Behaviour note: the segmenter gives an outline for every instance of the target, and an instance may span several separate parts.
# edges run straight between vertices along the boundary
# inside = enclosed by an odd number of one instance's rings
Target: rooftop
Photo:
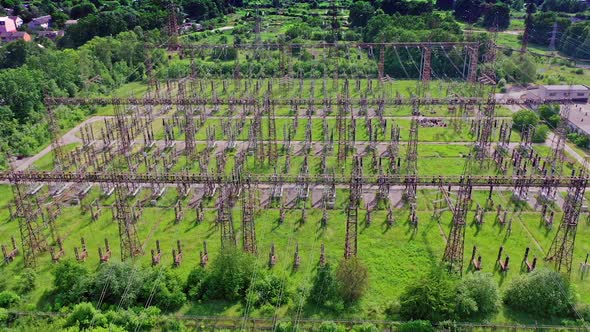
[[[543,87],[547,90],[561,91],[568,90],[589,90],[590,88],[584,85],[576,84],[578,85],[543,85]]]
[[[570,109],[568,119],[570,123],[574,125],[586,134],[590,136],[590,105],[586,104],[573,104]]]

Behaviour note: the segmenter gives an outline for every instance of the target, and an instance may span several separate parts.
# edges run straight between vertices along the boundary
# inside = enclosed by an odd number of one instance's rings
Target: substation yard
[[[75,251],[82,252],[82,238],[87,248],[84,264],[95,270],[102,263],[98,253],[107,254],[105,239],[110,247],[110,260],[132,260],[138,265],[151,265],[157,241],[162,251],[159,264],[172,267],[180,244],[183,260],[174,268],[183,278],[202,261],[206,244],[209,262],[218,254],[223,241],[234,240],[237,246],[255,254],[259,264],[288,279],[291,290],[308,289],[320,261],[333,263],[355,254],[367,264],[370,277],[369,290],[358,305],[363,310],[345,312],[348,317],[380,318],[408,284],[441,262],[458,210],[467,210],[460,220],[465,230],[462,263],[454,260],[452,265],[465,275],[477,269],[494,274],[502,287],[514,277],[529,272],[536,257],[536,267],[555,267],[555,261],[545,261],[562,219],[562,206],[567,199],[565,188],[555,190],[519,183],[502,187],[471,186],[468,177],[525,175],[542,176],[556,150],[545,144],[532,144],[530,134],[511,131],[511,110],[497,104],[490,115],[485,105],[453,106],[387,105],[380,109],[374,104],[363,107],[362,102],[348,102],[330,107],[314,104],[315,110],[302,103],[297,107],[273,104],[272,100],[291,98],[323,99],[328,96],[310,91],[321,91],[322,80],[291,80],[288,86],[274,79],[272,88],[263,93],[271,80],[258,80],[258,88],[244,87],[246,80],[183,80],[151,86],[146,96],[156,103],[130,106],[128,102],[96,103],[89,101],[66,102],[64,107],[95,106],[100,114],[55,139],[51,150],[27,165],[32,174],[117,174],[131,178],[100,182],[12,180],[12,185],[0,185],[0,242],[10,251],[12,236],[20,250],[13,261],[0,267],[3,275],[16,275],[27,265],[36,267],[41,285],[31,293],[27,309],[43,308],[46,292],[50,289],[53,260],[76,259]],[[330,98],[346,100],[372,94],[392,100],[407,93],[418,81],[388,82],[381,84],[376,80],[351,80],[348,89],[341,78],[337,89],[329,79]],[[584,212],[579,219],[570,278],[581,298],[590,298],[590,288],[580,268],[590,250],[590,225]],[[47,240],[46,250],[31,249],[36,259],[24,262],[18,219],[35,220]],[[187,304],[180,312],[195,315],[242,316],[242,304],[207,302]],[[403,183],[379,186],[380,176],[432,177],[463,176],[465,180],[448,187],[445,181],[414,187],[415,193]],[[188,96],[191,90],[209,98],[256,98],[256,105],[231,106],[214,100],[197,105],[161,102]],[[200,183],[132,181],[131,176],[165,176],[201,174]],[[568,175],[582,166],[562,150],[553,176]],[[457,84],[430,82],[429,97],[443,97]],[[305,306],[304,317],[329,317],[331,313]],[[290,303],[280,308],[281,315],[288,316],[299,309],[300,303]],[[549,189],[550,202],[539,203],[540,191]],[[372,178],[371,184],[354,185],[356,179]],[[8,278],[9,285],[19,282],[17,278]],[[153,90],[166,97],[159,101]],[[349,230],[354,217],[354,237]],[[254,232],[256,241],[246,240]],[[301,265],[293,267],[297,255]],[[476,93],[487,95],[486,87]],[[122,245],[121,234],[128,238]]]

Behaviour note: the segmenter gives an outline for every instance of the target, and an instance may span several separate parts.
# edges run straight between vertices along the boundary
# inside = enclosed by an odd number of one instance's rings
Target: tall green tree
[[[375,11],[373,7],[370,2],[364,1],[357,1],[352,4],[349,9],[349,19],[351,26],[358,27],[362,27],[366,26],[368,22],[374,15]]]

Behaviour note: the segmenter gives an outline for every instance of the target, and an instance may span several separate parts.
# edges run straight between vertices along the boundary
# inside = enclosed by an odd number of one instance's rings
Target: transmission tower
[[[411,203],[415,202],[417,186],[414,177],[416,176],[418,171],[417,166],[417,159],[418,151],[417,153],[418,143],[418,129],[419,125],[417,115],[416,117],[417,110],[413,111],[415,113],[411,120],[411,124],[408,143],[407,147],[406,160],[406,174],[412,178],[407,179],[406,186],[404,194],[407,201]]]
[[[533,14],[535,13],[536,9],[536,7],[533,0],[527,0],[526,3],[525,29],[523,33],[521,44],[521,48],[520,52],[523,57],[527,50],[530,34],[532,27]]]
[[[59,170],[66,171],[69,167],[66,156],[61,143],[60,137],[59,126],[56,118],[52,108],[47,104],[47,111],[49,124],[49,128],[52,138],[52,149],[54,156],[54,169]]]
[[[15,209],[14,215],[17,219],[21,238],[24,261],[25,266],[30,267],[35,267],[37,255],[47,249],[47,244],[46,237],[43,231],[43,226],[40,221],[42,212],[38,202],[35,199],[34,195],[28,193],[25,185],[19,182],[16,175],[11,180],[11,186],[13,193]]]
[[[251,185],[250,180],[247,180],[242,193],[242,226],[243,246],[243,250],[248,253],[257,254],[256,238],[256,234],[254,218],[255,204],[255,194],[256,196],[255,185],[253,190]]]
[[[232,185],[227,185],[222,187],[222,191],[220,197],[220,201],[218,205],[218,211],[217,222],[221,227],[221,244],[222,248],[236,248],[236,239],[234,229],[232,213],[233,202]]]
[[[362,190],[362,159],[356,155],[353,162],[353,169],[350,182],[350,189],[349,204],[347,208],[346,239],[345,237],[345,259],[357,256],[358,218],[358,210],[360,205]]]
[[[454,207],[452,207],[453,215],[452,223],[443,258],[443,262],[447,263],[450,270],[462,274],[463,266],[464,243],[465,237],[465,231],[466,217],[471,198],[472,185],[468,177],[467,179],[463,179],[463,182],[460,186],[456,203]]]
[[[558,26],[557,22],[558,21],[554,22],[551,34],[551,37],[550,37],[548,50],[552,52],[556,50],[556,43]]]
[[[554,262],[557,270],[561,272],[563,268],[569,274],[571,273],[574,247],[576,235],[579,216],[580,215],[586,186],[588,181],[585,175],[581,172],[580,176],[576,178],[568,189],[567,195],[564,202],[562,221],[549,250],[548,251],[545,260]]]
[[[178,9],[176,5],[173,0],[170,0],[167,5],[168,17],[167,28],[168,42],[168,46],[169,50],[176,50],[178,47],[178,39],[179,33],[177,13]]]
[[[143,251],[142,246],[137,233],[136,226],[139,217],[136,210],[129,206],[128,196],[129,194],[128,188],[124,184],[118,183],[114,185],[115,191],[115,206],[114,215],[118,225],[121,250],[121,258],[123,262],[128,258],[132,258],[140,255]]]

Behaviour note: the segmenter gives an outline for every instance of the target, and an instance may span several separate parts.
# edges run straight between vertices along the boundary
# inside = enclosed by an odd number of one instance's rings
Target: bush
[[[356,257],[342,260],[338,266],[336,272],[336,278],[339,284],[338,286],[339,292],[344,301],[349,303],[354,302],[364,295],[368,286],[368,271],[366,266]]]
[[[87,269],[82,265],[72,260],[64,260],[57,265],[53,271],[54,280],[53,285],[54,285],[55,301],[57,307],[60,307],[85,301],[90,290],[91,281]]]
[[[514,128],[520,131],[530,126],[535,127],[540,119],[535,112],[530,110],[523,109],[513,114],[512,119],[513,117],[513,128]]]
[[[468,275],[464,278],[458,288],[457,315],[461,318],[467,318],[475,316],[484,317],[488,317],[494,314],[499,310],[501,298],[498,286],[491,274],[487,273],[476,272]]]
[[[211,269],[207,277],[205,297],[213,299],[222,299],[230,301],[234,301],[245,297],[246,291],[250,285],[251,278],[255,267],[255,263],[252,257],[236,249],[224,249],[221,253],[211,264]]]
[[[104,294],[103,301],[108,304],[119,304],[124,308],[135,305],[142,287],[146,279],[145,271],[140,268],[135,268],[130,262],[116,262],[112,261],[101,265],[94,277],[92,292],[94,298],[98,298]]]
[[[183,291],[182,283],[179,277],[168,269],[161,270],[159,269],[151,269],[143,283],[143,286],[138,300],[138,304],[151,302],[150,304],[164,310],[170,311],[179,309],[186,301],[186,297]]]
[[[574,303],[572,293],[568,282],[560,273],[546,269],[538,269],[529,274],[521,276],[511,282],[504,295],[504,303],[512,309],[544,318],[566,315],[570,313],[569,307]]]
[[[270,273],[262,273],[262,275],[258,275],[254,281],[253,281],[248,290],[247,300],[256,307],[259,307],[268,304],[275,306],[279,306],[289,301],[291,295],[288,291],[286,281]]]
[[[185,288],[185,292],[190,299],[196,300],[201,299],[204,294],[205,289],[204,288],[205,283],[207,279],[207,272],[204,268],[200,266],[196,266],[196,267],[192,269],[187,278]]]
[[[107,325],[107,321],[105,316],[100,313],[91,303],[84,302],[76,305],[73,310],[68,316],[64,325],[66,327],[71,327],[76,326],[80,328],[80,330],[88,329],[91,326],[101,326],[103,327]]]
[[[433,332],[435,331],[433,327],[429,321],[419,320],[415,320],[417,321],[410,321],[402,324],[398,327],[397,331],[400,332]]]
[[[363,325],[353,327],[352,331],[355,332],[378,332],[380,331],[375,325],[368,323],[364,323],[366,324],[361,324]]]
[[[18,303],[20,300],[20,296],[17,294],[11,291],[4,291],[0,292],[0,308],[9,308],[14,305]]]
[[[590,141],[586,135],[574,133],[571,133],[567,135],[567,138],[579,147],[586,148],[587,148],[590,142]]]
[[[436,322],[453,318],[457,291],[457,280],[451,277],[446,271],[441,268],[437,268],[427,275],[415,280],[413,284],[409,285],[405,291],[400,297],[400,315],[403,320],[427,320]]]
[[[311,289],[309,294],[308,301],[313,304],[323,306],[330,306],[340,302],[338,295],[338,285],[333,272],[331,265],[327,262],[323,267],[319,267],[314,277]]]
[[[544,143],[547,138],[549,131],[549,127],[545,125],[540,125],[535,128],[534,136],[533,134],[532,141],[534,143]]]
[[[19,281],[16,287],[15,286],[15,291],[19,293],[20,294],[26,294],[30,292],[36,288],[36,274],[34,270],[28,268],[23,270],[23,271],[19,277]]]
[[[345,332],[347,329],[343,326],[335,323],[331,321],[324,321],[320,326],[318,330],[320,332]]]
[[[110,311],[105,314],[105,315],[109,322],[118,326],[127,331],[135,331],[142,330],[149,331],[154,329],[158,322],[161,312],[157,307],[149,307],[147,308],[140,308],[124,310]]]
[[[0,308],[0,324],[3,324],[7,322],[9,317],[9,315],[7,309],[3,308]]]

